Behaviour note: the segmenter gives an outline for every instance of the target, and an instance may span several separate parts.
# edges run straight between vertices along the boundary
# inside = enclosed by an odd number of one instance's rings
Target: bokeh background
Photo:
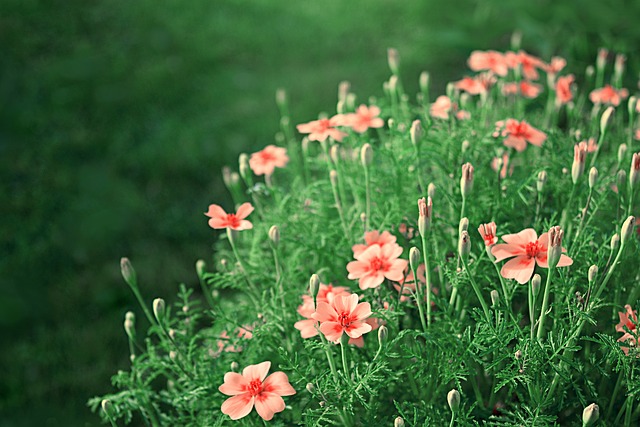
[[[0,426],[93,426],[101,423],[86,407],[87,398],[110,390],[110,374],[128,366],[127,343],[121,322],[128,309],[141,312],[119,274],[119,257],[130,256],[138,272],[144,297],[173,299],[179,283],[196,284],[194,264],[198,258],[209,259],[215,235],[202,215],[209,203],[231,205],[219,173],[224,164],[236,166],[238,153],[255,151],[274,141],[279,119],[273,95],[279,86],[288,89],[294,123],[315,119],[320,111],[334,112],[338,82],[349,79],[360,101],[382,94],[382,81],[389,77],[385,49],[395,46],[401,54],[404,86],[414,92],[420,71],[431,71],[433,95],[443,92],[446,83],[465,73],[465,60],[472,49],[507,49],[513,29],[523,31],[523,48],[548,60],[554,54],[565,56],[579,80],[601,45],[628,54],[630,70],[638,71],[640,1],[478,0],[402,0],[297,1],[275,0],[92,0],[2,0],[0,10]],[[635,85],[637,75],[627,74],[628,84]]]

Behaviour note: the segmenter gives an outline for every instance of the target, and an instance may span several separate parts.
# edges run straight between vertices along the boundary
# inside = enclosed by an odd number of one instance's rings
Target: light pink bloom
[[[502,276],[509,279],[514,279],[522,284],[526,283],[533,275],[535,264],[543,268],[548,268],[547,256],[549,239],[548,232],[543,233],[538,240],[536,232],[532,229],[528,228],[516,234],[509,234],[501,237],[507,244],[498,244],[494,245],[491,251],[496,258],[495,262],[499,262],[507,258],[514,257],[503,265],[501,271]],[[573,263],[572,259],[562,253],[557,267],[569,266]]]
[[[468,120],[471,116],[470,112],[469,112],[465,110],[460,110],[455,113],[455,117],[459,120]]]
[[[508,119],[505,121],[500,121],[496,123],[497,131],[494,135],[495,137],[499,130],[499,134],[505,137],[504,144],[505,146],[514,148],[519,152],[524,151],[528,143],[538,146],[542,146],[547,137],[545,133],[537,129],[530,125],[524,120],[520,122],[514,119]]]
[[[317,327],[318,323],[312,317],[315,312],[315,308],[313,298],[308,295],[303,295],[303,304],[297,308],[297,312],[306,319],[298,321],[293,326],[300,331],[302,338],[309,338],[318,335]],[[350,295],[348,288],[330,285],[320,284],[318,293],[316,297],[316,302],[327,302],[338,296],[345,296]]]
[[[454,87],[458,89],[466,92],[472,95],[476,95],[481,94],[487,92],[488,88],[479,78],[475,77],[468,77],[468,76],[454,83]]]
[[[548,64],[544,64],[544,68],[547,73],[555,75],[562,71],[566,65],[566,61],[564,58],[555,56],[550,60],[552,61]]]
[[[221,229],[228,228],[240,231],[254,228],[251,222],[245,219],[254,209],[252,205],[248,202],[243,204],[238,208],[237,213],[231,213],[227,214],[219,205],[213,204],[209,206],[208,212],[204,214],[211,218],[208,222],[209,226],[214,229]]]
[[[443,95],[438,97],[435,102],[431,104],[430,109],[430,115],[435,118],[445,119],[449,119],[449,113],[452,109],[453,105],[449,97]]]
[[[364,321],[372,327],[372,331],[373,331],[379,328],[384,322],[379,319],[370,317]],[[362,348],[364,347],[364,336],[361,336],[357,338],[350,338],[348,342],[348,344],[353,345],[357,347]]]
[[[384,122],[382,118],[378,117],[380,114],[380,108],[374,105],[369,107],[365,105],[360,105],[357,109],[355,113],[345,115],[345,125],[351,127],[355,132],[362,133],[366,132],[370,128],[380,128],[384,126]]]
[[[348,263],[347,268],[349,273],[348,278],[352,280],[359,279],[359,285],[360,289],[375,288],[379,286],[386,278],[393,281],[398,281],[402,280],[404,276],[403,272],[408,264],[407,260],[397,258],[401,255],[403,248],[396,244],[386,244],[382,247],[374,245],[355,256],[356,260]]]
[[[487,51],[476,51],[472,52],[468,60],[468,65],[471,70],[478,71],[489,70],[495,74],[503,77],[507,75],[508,69],[505,57],[502,53],[492,50]]]
[[[636,129],[635,133],[634,134],[634,139],[636,140],[640,140],[640,129]]]
[[[539,76],[537,69],[543,69],[545,66],[544,62],[538,58],[531,55],[522,50],[517,53],[511,52],[507,52],[505,55],[506,62],[510,68],[514,68],[521,67],[523,77],[527,80],[537,80]]]
[[[595,138],[592,137],[587,140],[584,140],[578,143],[579,147],[581,150],[585,150],[587,153],[591,153],[596,151],[597,149],[597,144]]]
[[[297,125],[297,129],[300,133],[307,134],[310,141],[317,141],[321,142],[326,140],[329,136],[336,141],[341,142],[342,140],[347,134],[335,128],[338,126],[343,126],[345,123],[345,119],[343,115],[336,115],[329,119],[321,119],[302,124]]]
[[[262,150],[251,155],[249,162],[250,167],[255,175],[272,175],[276,167],[280,168],[284,168],[288,162],[289,158],[286,153],[286,149],[281,147],[277,147],[273,145],[268,145]]]
[[[498,240],[496,233],[496,226],[495,222],[490,222],[492,223],[483,224],[477,229],[485,242],[485,246],[489,247],[495,245]]]
[[[623,352],[628,355],[630,347],[636,347],[638,333],[637,326],[638,322],[637,311],[633,310],[631,306],[629,304],[625,305],[625,312],[619,312],[620,322],[615,326],[615,330],[624,334],[617,341],[627,344],[621,347]],[[627,330],[625,330],[625,326]]]
[[[281,396],[288,396],[296,394],[285,373],[280,371],[275,372],[267,377],[272,362],[267,361],[256,365],[248,365],[241,374],[233,372],[225,373],[224,382],[219,388],[220,392],[231,397],[222,404],[221,411],[235,420],[242,418],[249,414],[255,405],[256,410],[263,419],[268,421],[272,419],[275,413],[282,412],[285,408],[285,403]]]
[[[387,244],[396,244],[396,237],[387,231],[380,232],[376,230],[364,233],[365,244],[357,244],[353,245],[352,249],[355,257],[360,254],[369,247],[373,245],[377,245],[381,247]]]
[[[507,83],[503,85],[502,92],[504,96],[513,95],[521,95],[525,98],[531,99],[535,98],[539,95],[542,90],[542,85],[537,84],[522,80],[519,84],[515,83]]]
[[[556,105],[559,106],[569,103],[573,98],[573,94],[571,90],[571,86],[573,85],[575,78],[571,73],[570,75],[558,77],[555,85],[556,95]]]
[[[628,90],[623,88],[624,89],[617,90],[610,85],[606,85],[602,88],[593,90],[589,96],[590,100],[595,104],[603,104],[607,105],[618,106],[622,100],[628,98]]]
[[[372,330],[372,326],[364,321],[372,314],[370,304],[366,302],[362,303],[358,303],[359,297],[355,293],[348,296],[336,296],[331,302],[319,302],[316,312],[313,314],[313,318],[321,323],[319,329],[330,342],[339,342],[344,332],[351,338],[355,339]]]

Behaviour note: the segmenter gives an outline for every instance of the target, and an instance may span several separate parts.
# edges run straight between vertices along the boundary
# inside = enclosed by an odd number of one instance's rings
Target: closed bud
[[[373,151],[371,145],[368,143],[366,143],[362,146],[360,154],[361,162],[364,168],[368,168],[371,164],[373,159]]]
[[[517,30],[512,33],[510,41],[511,50],[515,51],[519,51],[521,49],[522,33],[521,31]]]
[[[203,278],[206,272],[206,265],[204,260],[200,259],[196,261],[196,271],[198,275],[199,278]]]
[[[342,114],[346,113],[346,100],[340,100],[338,102],[337,101],[336,110],[338,114]]]
[[[428,72],[424,71],[420,74],[419,79],[419,86],[422,93],[427,94],[428,94],[429,90],[430,82],[430,76]]]
[[[635,224],[635,217],[633,216],[629,216],[624,222],[622,226],[620,236],[621,234],[621,240],[622,244],[624,244],[628,241],[632,234],[634,230]]]
[[[466,198],[471,192],[473,185],[473,175],[474,169],[471,163],[465,163],[462,167],[462,174],[460,184],[461,191],[463,198]]]
[[[598,53],[596,61],[596,66],[599,72],[602,73],[606,65],[608,54],[608,50],[604,48],[599,48]]]
[[[623,54],[620,53],[616,55],[614,63],[614,73],[616,81],[620,82],[621,83],[622,76],[624,72],[626,58],[627,57]]]
[[[333,163],[337,165],[339,164],[340,158],[340,146],[336,144],[330,148],[330,157]]]
[[[365,214],[364,212],[360,214],[360,220],[364,226],[366,223],[367,217],[366,212]]]
[[[492,290],[490,293],[490,297],[492,302],[492,306],[495,307],[498,305],[499,301],[499,294],[497,290]]]
[[[467,231],[469,226],[469,221],[466,217],[462,217],[459,223],[459,234],[463,233],[461,232],[463,231]]]
[[[609,106],[603,113],[601,117],[600,124],[600,133],[603,134],[606,132],[608,126],[611,119],[611,117],[614,111],[614,107],[613,106]]]
[[[319,276],[317,274],[313,274],[310,279],[309,284],[310,292],[311,296],[315,299],[319,290],[320,280]]]
[[[627,176],[626,172],[623,170],[619,170],[617,174],[617,192],[621,192],[624,187],[626,186]]]
[[[136,273],[129,259],[123,256],[120,263],[121,269],[121,273],[124,279],[129,286],[134,288],[137,287],[137,280]]]
[[[635,115],[638,100],[635,96],[631,96],[628,101],[628,111],[630,119],[632,120]]]
[[[388,48],[387,50],[387,54],[388,64],[391,71],[394,75],[400,74],[399,73],[399,62],[400,62],[398,50],[394,48]]]
[[[409,254],[410,266],[412,270],[417,271],[420,261],[421,254],[419,249],[416,247],[412,247],[410,250]]]
[[[383,346],[383,345],[386,341],[388,337],[388,329],[385,325],[381,325],[378,330],[378,338],[379,346]]]
[[[427,190],[427,193],[429,198],[434,199],[435,197],[436,186],[432,183],[429,183]]]
[[[538,193],[541,193],[543,190],[548,178],[545,170],[543,170],[538,173],[536,185]]]
[[[412,144],[417,147],[419,146],[421,137],[422,137],[423,131],[420,120],[414,120],[412,123],[410,130],[410,136]]]
[[[629,176],[629,182],[632,189],[640,179],[640,152],[633,153],[631,164]]]
[[[610,242],[610,247],[611,251],[613,251],[617,250],[620,244],[620,235],[616,233],[616,234],[613,235]]]
[[[593,265],[589,268],[588,273],[588,279],[589,283],[593,283],[595,280],[597,276],[598,271],[598,267],[595,265]]]
[[[463,140],[461,146],[461,152],[464,153],[469,149],[470,145],[469,141],[467,140]]]
[[[124,328],[126,333],[130,340],[135,341],[136,337],[135,324],[135,316],[133,312],[130,311],[125,314]]]
[[[593,403],[584,408],[582,417],[583,427],[588,427],[594,424],[598,420],[599,416],[599,405]]]
[[[396,75],[392,75],[389,80],[389,90],[392,96],[396,94],[397,92],[398,81],[398,77]]]
[[[277,247],[279,243],[280,239],[280,235],[279,228],[275,225],[273,225],[269,230],[268,235],[270,240],[274,246],[275,247]]]
[[[339,84],[338,91],[338,100],[344,102],[345,102],[350,90],[350,83],[347,81],[343,81]]]
[[[459,254],[462,259],[466,259],[470,252],[471,243],[470,242],[470,237],[467,231],[462,231],[459,238],[458,250]]]
[[[109,419],[112,419],[114,414],[113,407],[111,401],[107,399],[103,399],[101,402],[101,407],[103,411]]]
[[[516,359],[516,360],[520,360],[522,357],[522,352],[521,350],[517,350],[514,355]]]
[[[548,235],[548,247],[547,258],[549,268],[555,268],[559,261],[562,254],[562,248],[563,230],[558,226],[554,226],[549,229]]]
[[[156,319],[159,323],[162,323],[162,320],[165,314],[165,301],[161,298],[156,298],[153,302],[153,312]]]
[[[308,138],[309,137],[304,137],[301,142],[302,150],[303,153],[305,157],[308,156],[309,147],[310,141]]]
[[[586,156],[586,147],[582,147],[577,143],[574,147],[574,158],[571,171],[572,181],[575,185],[584,172]]]
[[[397,417],[394,421],[394,427],[405,427],[405,423],[403,418],[401,417]]]
[[[276,103],[281,112],[282,115],[286,115],[287,109],[287,95],[285,89],[279,87],[276,91]]]
[[[234,362],[231,362],[230,367],[231,371],[237,371],[239,369],[239,365],[236,361],[232,361]]]
[[[595,71],[594,67],[591,65],[590,65],[586,67],[585,72],[585,77],[589,80],[594,77]]]
[[[175,350],[171,350],[169,353],[169,357],[172,361],[176,359],[177,357],[177,352]]]
[[[424,197],[418,200],[419,213],[418,226],[420,234],[424,237],[430,228],[431,223],[432,209],[432,201],[429,196],[426,200]]]
[[[459,409],[460,403],[460,394],[456,389],[452,389],[447,395],[447,401],[448,405],[453,413],[457,413]]]
[[[538,274],[534,274],[534,275],[531,281],[532,291],[533,296],[536,297],[538,294],[540,290],[541,280],[541,276]]]
[[[280,146],[285,145],[286,141],[286,138],[283,132],[276,132],[275,136],[274,134],[274,139],[277,145]]]
[[[239,157],[239,171],[240,175],[247,185],[251,186],[252,181],[251,170],[249,164],[249,156],[245,153],[241,153]]]
[[[627,145],[623,143],[619,146],[617,156],[618,161],[618,165],[619,165],[623,162],[625,157],[626,157],[627,147]]]
[[[315,387],[313,383],[307,383],[305,388],[306,388],[307,391],[312,394],[315,392]]]
[[[590,189],[593,189],[597,181],[598,176],[598,172],[597,168],[593,167],[592,167],[589,172],[589,185]]]
[[[223,181],[225,185],[228,189],[231,189],[233,185],[231,175],[232,177],[232,172],[230,168],[228,166],[224,166],[222,169],[222,173]]]
[[[338,174],[336,170],[331,170],[330,173],[330,180],[331,184],[334,189],[337,189],[338,181]]]

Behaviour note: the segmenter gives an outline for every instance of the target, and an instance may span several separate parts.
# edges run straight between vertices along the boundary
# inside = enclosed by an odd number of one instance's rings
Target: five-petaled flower
[[[508,72],[508,68],[505,55],[496,51],[490,50],[488,51],[473,51],[468,60],[468,65],[471,70],[478,71],[488,70],[500,76],[506,76]]]
[[[620,322],[615,326],[615,330],[624,334],[616,341],[623,343],[622,350],[627,356],[631,347],[636,347],[637,343],[638,333],[637,327],[638,323],[637,311],[633,310],[631,306],[628,304],[624,306],[626,312],[618,312]]]
[[[226,373],[224,377],[224,383],[219,387],[219,391],[231,397],[222,404],[221,411],[235,420],[242,418],[250,413],[254,406],[259,415],[265,420],[271,420],[275,413],[281,412],[286,408],[282,396],[288,396],[296,394],[285,373],[280,371],[275,372],[267,377],[272,362],[267,361],[256,365],[248,365],[241,374],[233,372]]]
[[[324,141],[329,137],[340,143],[347,134],[336,128],[338,126],[343,126],[345,123],[344,115],[336,115],[329,119],[325,118],[297,125],[297,129],[300,133],[307,134],[310,141],[316,141],[320,142]]]
[[[506,137],[503,142],[505,146],[514,148],[520,152],[525,150],[528,141],[531,145],[542,146],[547,137],[545,133],[537,129],[530,125],[525,121],[519,121],[511,118],[504,121],[500,121],[496,122],[497,131],[493,133],[495,137],[500,135]]]
[[[556,96],[555,103],[558,107],[565,104],[569,103],[573,98],[573,94],[571,88],[575,79],[571,73],[570,75],[558,77],[555,84]]]
[[[359,279],[359,285],[360,289],[375,288],[382,284],[385,278],[394,281],[401,281],[404,277],[404,271],[409,261],[397,258],[401,255],[403,248],[396,244],[387,244],[383,246],[373,245],[354,257],[357,260],[347,263],[347,269],[349,273],[348,278],[352,280]]]
[[[624,88],[617,90],[610,85],[605,85],[603,88],[595,89],[590,93],[589,98],[594,104],[603,104],[607,105],[618,106],[622,100],[628,98],[628,90]]]
[[[223,208],[215,204],[210,205],[208,211],[204,214],[210,218],[208,223],[211,228],[216,229],[222,229],[227,228],[240,231],[254,228],[253,224],[249,221],[245,219],[254,209],[252,205],[248,202],[241,205],[238,209],[236,213],[226,213]]]
[[[286,153],[286,149],[282,147],[277,147],[273,145],[268,145],[262,150],[251,155],[249,162],[251,168],[255,175],[265,175],[269,176],[272,175],[276,167],[280,168],[284,168],[288,162],[289,158]]]
[[[347,114],[344,117],[344,124],[352,128],[354,132],[362,133],[366,132],[369,128],[380,128],[384,126],[384,122],[382,118],[379,117],[380,113],[380,108],[374,105],[369,107],[365,105],[361,105],[357,108],[355,113]]]
[[[303,304],[298,307],[297,312],[306,319],[298,321],[293,326],[300,331],[302,338],[310,338],[318,335],[317,327],[319,323],[312,317],[315,312],[315,307],[313,298],[308,295],[303,295]],[[338,286],[320,284],[318,293],[316,296],[316,302],[328,302],[337,296],[348,296],[350,293],[347,288]]]
[[[332,301],[324,302],[319,302],[316,311],[312,317],[320,323],[319,329],[329,341],[338,342],[345,332],[352,339],[360,338],[363,334],[372,331],[372,326],[365,321],[372,313],[370,304],[366,302],[358,303],[359,297],[355,293],[348,296],[336,296]]]
[[[494,245],[491,252],[496,259],[495,262],[499,262],[507,258],[515,257],[504,264],[501,269],[501,275],[506,278],[515,280],[522,284],[526,283],[530,279],[533,274],[536,263],[543,268],[548,268],[548,261],[547,257],[549,241],[549,235],[545,232],[538,238],[535,230],[528,228],[518,233],[505,235],[501,238],[507,243]],[[562,254],[556,267],[562,267],[571,265],[574,261],[566,255]]]

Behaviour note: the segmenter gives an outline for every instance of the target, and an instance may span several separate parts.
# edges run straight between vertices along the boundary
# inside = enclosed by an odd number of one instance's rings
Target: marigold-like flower
[[[626,344],[621,347],[624,353],[628,355],[630,347],[636,347],[638,334],[637,327],[638,322],[637,311],[633,310],[631,306],[629,304],[625,305],[625,312],[620,312],[618,313],[620,321],[615,327],[615,331],[623,333],[623,336],[616,341]]]
[[[372,330],[372,326],[364,320],[372,314],[370,304],[366,302],[362,303],[358,303],[359,297],[355,293],[348,296],[336,296],[331,302],[319,302],[316,311],[312,317],[320,323],[319,329],[329,341],[338,342],[345,332],[350,338],[356,339]]]
[[[533,274],[536,263],[543,268],[548,268],[548,263],[547,256],[549,240],[548,233],[544,233],[538,238],[535,230],[528,228],[518,233],[505,235],[501,238],[507,243],[494,245],[491,252],[496,259],[495,262],[499,262],[507,258],[515,257],[504,264],[501,269],[501,275],[506,278],[515,280],[522,284],[526,283],[530,279]],[[558,262],[557,267],[569,266],[573,263],[572,259],[562,253]],[[562,252],[566,251],[563,247]]]
[[[310,338],[318,335],[317,327],[318,323],[312,317],[315,312],[314,299],[308,295],[303,295],[303,304],[297,308],[297,312],[306,319],[298,321],[293,326],[300,331],[302,338]],[[320,284],[316,299],[317,302],[328,302],[337,296],[348,296],[350,293],[347,288],[338,286]]]
[[[222,404],[221,411],[235,420],[242,418],[250,413],[254,406],[259,415],[265,420],[270,421],[276,413],[281,412],[286,408],[282,396],[288,396],[296,394],[288,379],[287,375],[283,372],[279,371],[267,376],[272,362],[267,361],[256,365],[248,365],[241,374],[233,372],[225,373],[224,382],[219,388],[220,392],[231,397]]]
[[[409,261],[398,258],[404,249],[395,243],[382,246],[374,245],[355,256],[356,260],[348,263],[347,268],[349,273],[348,278],[352,280],[359,279],[359,285],[360,289],[375,288],[379,286],[386,278],[393,281],[398,281],[402,280],[404,276],[403,272]]]
[[[277,147],[273,145],[268,145],[262,150],[251,155],[249,162],[250,167],[255,175],[272,175],[276,167],[280,168],[284,168],[288,162],[289,158],[286,153],[286,148],[281,147]]]
[[[468,60],[468,65],[471,70],[476,71],[480,71],[489,70],[495,74],[503,77],[507,75],[508,71],[508,68],[505,55],[496,51],[490,50],[488,51],[473,51]]]
[[[352,249],[355,257],[362,253],[366,249],[373,245],[377,245],[381,247],[387,244],[396,244],[396,237],[387,231],[380,232],[376,230],[368,232],[364,233],[365,244],[357,244],[353,245]]]
[[[478,230],[483,239],[485,243],[485,246],[489,247],[495,245],[498,240],[496,233],[496,226],[495,222],[490,222],[492,223],[483,224],[479,226]]]
[[[345,133],[335,128],[338,126],[343,126],[345,123],[345,117],[342,115],[336,115],[329,119],[321,119],[302,124],[297,124],[297,129],[300,133],[307,134],[310,141],[316,141],[320,142],[324,141],[329,137],[333,138],[336,141],[341,142],[343,138],[348,135]]]
[[[547,137],[545,133],[537,129],[530,125],[525,121],[519,121],[510,118],[505,121],[500,121],[496,123],[497,130],[494,134],[496,137],[500,135],[506,137],[503,142],[505,146],[514,148],[519,152],[524,151],[528,143],[538,146],[542,146]]]
[[[240,231],[254,228],[251,222],[245,219],[254,209],[250,203],[246,202],[239,207],[236,213],[226,213],[223,208],[215,204],[210,205],[208,211],[204,214],[211,219],[207,222],[212,229],[221,229],[228,228]]]
[[[555,85],[556,95],[556,101],[555,99],[556,106],[560,106],[569,103],[573,98],[573,94],[571,88],[575,80],[574,75],[570,74],[570,75],[558,77]]]
[[[357,109],[355,113],[347,114],[344,117],[344,125],[352,128],[355,132],[362,133],[366,132],[370,128],[380,128],[384,126],[384,122],[382,118],[378,117],[380,114],[380,108],[374,105],[369,107],[365,105],[360,105]]]
[[[595,89],[590,93],[589,98],[594,104],[600,104],[611,105],[617,107],[624,98],[625,100],[628,96],[628,90],[624,88],[617,90],[610,85],[605,85],[603,88]]]

